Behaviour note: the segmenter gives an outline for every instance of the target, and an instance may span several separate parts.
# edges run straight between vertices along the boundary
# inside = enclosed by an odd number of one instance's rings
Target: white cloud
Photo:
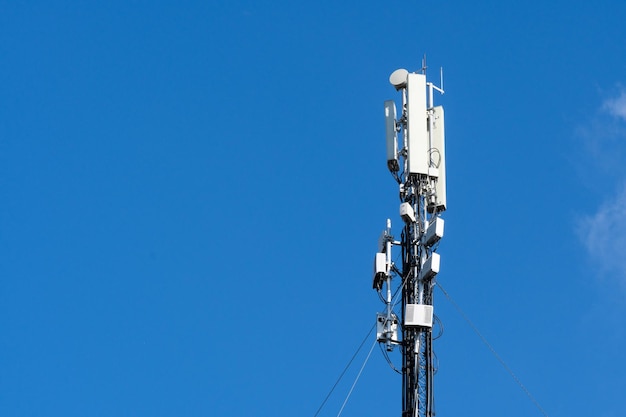
[[[589,263],[597,273],[608,281],[616,282],[626,291],[626,122],[626,90],[620,88],[618,95],[604,101],[597,116],[590,120],[587,128],[578,129],[584,141],[585,155],[595,168],[595,177],[591,186],[597,192],[603,189],[604,197],[596,195],[602,203],[597,207],[594,214],[583,216],[577,221],[577,232],[587,252]],[[602,188],[597,184],[603,184]]]
[[[581,218],[578,224],[578,233],[590,257],[591,264],[595,266],[597,271],[604,275],[616,276],[621,286],[626,290],[626,183],[618,193],[601,205],[595,214]]]
[[[619,118],[626,120],[626,92],[622,90],[619,96],[615,98],[607,99],[603,104],[602,108],[612,115]]]
[[[580,141],[580,146],[573,151],[582,152],[575,157],[577,161],[577,167],[581,170],[580,174],[585,182],[591,167],[595,172],[595,177],[602,176],[601,180],[596,177],[593,181],[611,182],[617,184],[626,181],[626,133],[626,90],[620,88],[617,95],[604,101],[595,114],[581,126],[577,127],[576,134]],[[588,184],[588,186],[595,188],[595,184]]]

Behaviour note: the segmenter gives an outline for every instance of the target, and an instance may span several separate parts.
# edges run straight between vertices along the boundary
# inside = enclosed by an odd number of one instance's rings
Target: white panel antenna
[[[387,163],[388,167],[391,172],[399,172],[397,136],[396,123],[396,106],[394,100],[388,100],[384,102],[385,112],[386,133],[387,155]]]
[[[388,272],[387,269],[387,257],[385,253],[376,253],[374,261],[373,276],[373,288],[381,288],[383,282],[386,278]]]
[[[405,202],[400,205],[400,215],[404,222],[407,223],[412,223],[416,221],[415,212],[410,203],[406,202]]]
[[[438,176],[435,187],[436,195],[436,202],[429,205],[428,209],[430,212],[437,211],[441,212],[446,210],[446,178],[445,155],[445,142],[444,119],[444,111],[442,106],[438,106],[433,108],[430,116],[429,125],[431,129],[431,147],[429,152],[430,158],[430,165],[438,169]]]
[[[440,255],[437,253],[432,253],[430,257],[428,257],[424,263],[420,272],[419,279],[422,280],[432,279],[435,275],[439,273],[440,267]]]
[[[438,216],[435,220],[430,223],[424,235],[423,239],[425,246],[432,246],[436,243],[443,237],[444,231],[444,220]]]
[[[420,174],[427,175],[429,166],[428,155],[429,144],[428,141],[426,96],[427,98],[426,82],[426,76],[422,74],[410,73],[407,80],[407,124],[408,146],[408,169],[410,174]]]

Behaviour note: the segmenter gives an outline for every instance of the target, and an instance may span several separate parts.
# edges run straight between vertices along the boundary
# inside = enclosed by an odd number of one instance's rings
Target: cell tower
[[[399,186],[400,206],[400,216],[404,224],[399,242],[395,240],[391,231],[391,220],[387,219],[387,225],[379,240],[379,249],[374,262],[373,288],[377,290],[386,306],[385,313],[377,313],[377,339],[388,352],[399,346],[402,356],[402,417],[431,417],[435,415],[433,389],[433,377],[436,370],[432,346],[433,336],[433,323],[436,318],[433,311],[433,292],[436,277],[440,268],[440,257],[436,250],[443,235],[444,221],[439,215],[446,210],[444,119],[443,107],[433,105],[433,90],[443,93],[441,77],[441,88],[427,81],[424,68],[421,73],[410,73],[404,69],[398,69],[391,74],[390,82],[401,95],[401,114],[397,115],[395,100],[389,100],[384,103],[386,123],[387,165]],[[401,246],[401,266],[395,265],[392,253],[393,246]],[[399,309],[399,319],[396,312],[397,294],[401,294],[401,305]],[[397,337],[401,328],[401,338]]]

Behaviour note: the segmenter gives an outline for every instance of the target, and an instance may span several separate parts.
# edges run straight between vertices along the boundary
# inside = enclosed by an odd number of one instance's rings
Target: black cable
[[[436,340],[442,336],[444,332],[444,327],[443,323],[439,318],[437,315],[434,315],[435,324],[436,322],[439,326],[440,331],[439,332],[436,336],[433,336],[433,340]]]
[[[337,380],[323,401],[317,411],[314,415],[314,417],[317,417],[320,412],[327,401],[342,378],[361,349],[369,337],[376,325],[376,322],[370,329],[365,337],[348,363],[344,369],[339,376]]]
[[[399,374],[402,374],[393,364],[390,358],[389,357],[388,352],[384,349],[382,347],[382,343],[379,343],[379,347],[384,357],[391,368],[392,370]]]

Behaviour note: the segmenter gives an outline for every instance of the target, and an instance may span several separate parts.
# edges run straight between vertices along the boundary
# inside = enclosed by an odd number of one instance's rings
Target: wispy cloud
[[[599,198],[600,203],[593,214],[580,217],[577,223],[577,233],[587,251],[590,265],[594,266],[597,273],[616,283],[626,292],[626,90],[620,88],[616,96],[606,99],[600,107],[600,111],[587,128],[582,128],[579,132],[585,141],[586,155],[595,169],[596,176],[593,181],[616,185],[604,188],[607,195]]]
[[[581,154],[576,157],[581,176],[586,177],[591,168],[595,171],[595,175],[603,176],[602,181],[611,181],[618,185],[626,180],[626,123],[626,90],[620,88],[618,94],[605,100],[599,107],[598,112],[583,125],[577,128],[577,136],[581,141],[579,150]]]
[[[626,185],[625,183],[617,193],[605,201],[593,215],[585,216],[578,221],[578,234],[589,255],[591,263],[599,274],[614,276],[618,279],[620,285],[626,290]]]
[[[603,109],[613,116],[620,118],[626,121],[626,91],[621,90],[619,96],[612,98],[606,100],[603,104]]]

